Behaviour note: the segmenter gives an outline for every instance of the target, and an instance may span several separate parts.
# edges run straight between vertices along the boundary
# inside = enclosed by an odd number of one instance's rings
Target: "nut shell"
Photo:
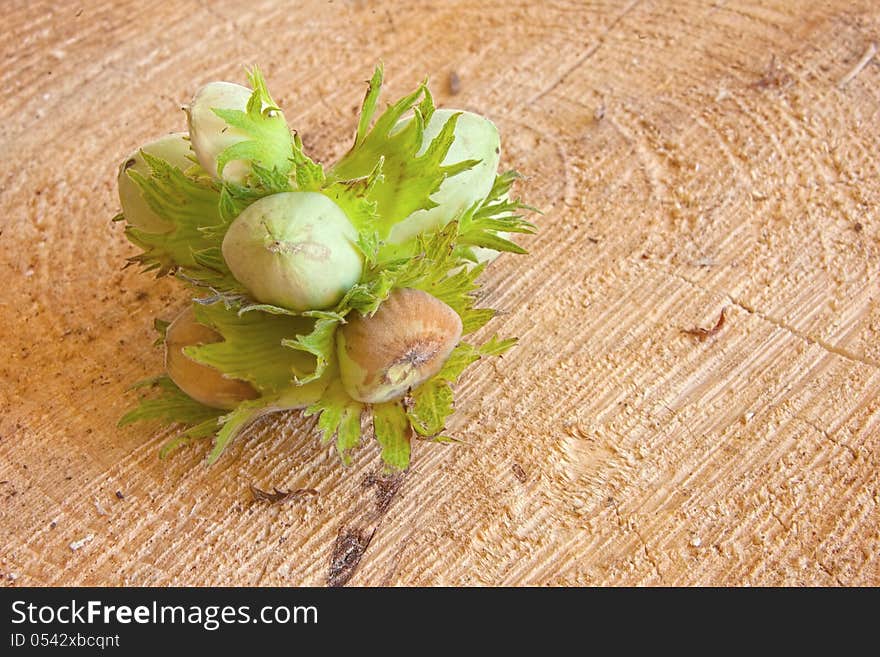
[[[214,113],[213,108],[230,109],[245,111],[252,91],[244,86],[227,82],[210,82],[198,90],[191,104],[187,109],[188,125],[193,149],[202,167],[213,177],[236,183],[243,184],[251,169],[250,162],[245,160],[235,160],[228,163],[221,174],[217,169],[219,156],[226,148],[250,138],[247,133],[235,127],[227,125],[225,121]]]
[[[401,398],[411,389],[420,385],[439,372],[461,338],[462,330],[461,319],[451,307],[424,291],[406,288],[393,291],[371,318],[355,313],[337,332],[337,348],[341,379],[346,390],[353,399],[368,403],[379,403]]]
[[[363,269],[363,258],[356,245],[357,232],[342,209],[327,196],[314,192],[284,192],[265,197],[251,204],[232,222],[222,242],[223,256],[233,275],[258,301],[300,311],[329,308],[338,302],[359,279]]]

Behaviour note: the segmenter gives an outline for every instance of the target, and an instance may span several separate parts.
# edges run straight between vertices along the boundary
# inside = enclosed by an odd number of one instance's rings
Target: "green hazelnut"
[[[206,84],[195,95],[190,106],[186,108],[189,131],[193,149],[202,167],[213,177],[237,184],[244,184],[252,169],[252,161],[245,159],[230,160],[220,171],[219,162],[222,153],[229,147],[242,142],[253,140],[254,136],[238,127],[230,125],[213,111],[217,109],[246,112],[248,103],[253,92],[249,88],[233,83],[219,81]],[[285,141],[287,147],[261,151],[264,158],[256,162],[261,166],[268,169],[275,167],[281,169],[289,168],[288,161],[292,139],[281,111],[276,113],[263,128],[271,132],[271,140],[279,146]]]
[[[243,284],[256,300],[300,312],[306,310],[325,309],[335,305],[360,278],[363,270],[363,258],[356,244],[358,233],[342,209],[326,196],[315,192],[285,192],[262,198],[245,209],[231,224],[222,243],[223,256],[234,277]]]

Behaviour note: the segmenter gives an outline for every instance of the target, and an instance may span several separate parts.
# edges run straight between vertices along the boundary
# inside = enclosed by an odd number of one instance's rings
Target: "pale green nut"
[[[149,233],[163,233],[172,230],[173,225],[153,211],[144,196],[141,189],[128,173],[134,171],[146,177],[150,177],[151,169],[142,156],[142,152],[164,160],[173,166],[183,171],[189,168],[194,163],[187,157],[192,155],[189,142],[186,138],[186,133],[172,133],[151,142],[129,155],[120,166],[118,174],[118,191],[124,217],[130,226]]]
[[[246,208],[231,224],[222,242],[222,254],[233,275],[257,301],[283,307],[297,312],[330,308],[360,279],[363,269],[363,258],[356,244],[358,233],[342,209],[326,196],[315,192],[285,192],[264,197]]]
[[[500,135],[495,125],[484,117],[474,113],[450,109],[441,109],[435,111],[425,128],[422,146],[417,155],[423,154],[433,138],[437,136],[451,115],[461,112],[455,127],[454,139],[443,161],[443,165],[451,165],[466,160],[476,159],[481,161],[470,169],[445,179],[438,190],[430,198],[439,205],[429,210],[418,210],[392,227],[388,241],[392,244],[401,244],[424,232],[431,232],[443,227],[470,206],[485,199],[493,187],[500,156]]]
[[[244,184],[252,169],[252,160],[240,159],[228,161],[219,171],[219,160],[222,153],[228,148],[238,143],[253,140],[254,136],[238,127],[232,126],[214,112],[215,109],[246,112],[248,103],[253,91],[246,87],[233,83],[218,81],[206,84],[195,95],[190,106],[184,108],[187,114],[189,131],[193,149],[202,167],[213,177],[237,184]],[[263,153],[271,160],[256,161],[261,166],[268,169],[275,167],[282,169],[289,166],[287,160],[292,142],[290,133],[279,111],[272,120],[276,122],[272,137],[277,147]]]

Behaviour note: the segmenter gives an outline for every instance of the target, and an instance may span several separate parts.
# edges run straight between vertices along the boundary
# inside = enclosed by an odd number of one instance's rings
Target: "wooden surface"
[[[5,282],[0,298],[0,572],[6,585],[323,585],[575,585],[880,585],[880,217],[880,65],[868,48],[880,39],[880,8],[874,0],[795,1],[468,2],[254,2],[170,3],[5,1],[0,112],[0,260]],[[347,470],[314,436],[312,423],[292,414],[261,423],[207,469],[204,443],[161,463],[156,452],[167,435],[150,426],[114,427],[132,400],[124,388],[161,368],[161,353],[151,347],[153,316],[172,317],[187,299],[182,287],[120,268],[134,251],[110,219],[116,213],[115,172],[121,158],[150,138],[186,126],[179,106],[209,79],[244,81],[244,66],[258,63],[307,147],[327,163],[349,147],[365,82],[379,58],[385,61],[389,100],[430,74],[439,104],[484,112],[502,129],[503,163],[527,174],[520,193],[545,211],[527,257],[503,257],[484,275],[486,301],[504,311],[489,330],[522,337],[522,345],[503,360],[480,363],[461,382],[451,433],[467,442],[456,446],[416,444],[412,469],[398,480],[377,479],[378,449],[371,443]],[[251,501],[250,487],[314,488],[319,494],[273,505]],[[681,329],[712,328],[724,308],[725,326],[704,340]],[[453,98],[447,81],[454,70],[461,89]]]

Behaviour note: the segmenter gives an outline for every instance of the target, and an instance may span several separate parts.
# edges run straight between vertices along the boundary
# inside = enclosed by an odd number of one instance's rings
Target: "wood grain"
[[[658,1],[322,2],[174,2],[18,2],[4,3],[0,111],[0,267],[8,279],[0,298],[0,570],[6,585],[500,585],[880,585],[880,217],[880,66],[875,56],[846,80],[880,36],[880,10],[872,0]],[[523,338],[509,357],[475,366],[460,384],[450,433],[466,441],[458,446],[415,444],[413,466],[402,480],[379,485],[377,446],[365,446],[347,470],[316,439],[313,423],[293,414],[262,421],[209,469],[204,443],[161,463],[156,454],[166,435],[149,426],[114,427],[132,400],[125,387],[162,367],[150,333],[154,315],[170,318],[187,302],[183,288],[120,268],[133,249],[110,219],[116,212],[116,163],[147,139],[185,126],[179,106],[209,79],[243,80],[243,66],[257,63],[309,149],[328,163],[349,145],[365,81],[377,60],[384,60],[391,99],[429,73],[440,104],[479,111],[496,121],[504,138],[503,163],[527,174],[520,192],[543,211],[540,234],[525,240],[530,256],[500,258],[485,275],[485,300],[504,311],[487,330]],[[319,491],[283,504],[253,503],[249,486]],[[726,322],[702,341],[682,329],[712,328],[724,308]],[[461,87],[453,99],[445,82],[454,71]]]

